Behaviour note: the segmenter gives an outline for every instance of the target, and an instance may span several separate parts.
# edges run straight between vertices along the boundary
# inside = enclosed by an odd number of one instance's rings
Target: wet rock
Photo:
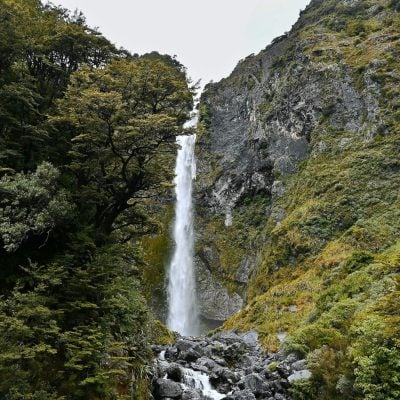
[[[240,311],[243,306],[243,299],[236,293],[231,293],[219,282],[214,279],[207,264],[200,258],[196,256],[195,260],[197,275],[198,300],[200,309],[200,314],[206,319],[216,321],[224,321],[239,311]]]
[[[203,399],[199,390],[191,389],[186,389],[183,394],[182,396],[182,400],[201,400]]]
[[[177,348],[175,347],[168,347],[165,351],[165,359],[170,360],[176,360],[179,352]]]
[[[167,374],[167,370],[168,370],[170,364],[166,361],[159,361],[157,364],[156,368],[156,372],[157,376],[162,377],[163,377]]]
[[[195,343],[191,341],[183,339],[181,339],[176,343],[176,347],[180,352],[184,352],[187,351],[191,349],[195,346]]]
[[[171,365],[170,363],[166,371],[167,374],[167,378],[176,382],[183,382],[184,373],[180,365],[173,363]]]
[[[246,376],[245,376],[241,382],[239,383],[239,387],[242,387],[248,390],[252,393],[256,395],[267,395],[271,394],[269,387],[265,382],[260,375],[256,374],[251,374]]]
[[[188,362],[192,362],[198,360],[196,359],[200,358],[200,354],[197,352],[192,348],[191,347],[188,351],[184,351],[180,356],[180,358]]]
[[[226,368],[216,368],[210,376],[210,382],[216,387],[220,386],[222,384],[228,384],[229,388],[230,388],[232,384],[237,382],[240,380],[240,376],[237,374]]]
[[[223,400],[254,400],[256,399],[255,395],[248,390],[241,390],[243,391],[238,391],[222,399]]]
[[[196,364],[209,370],[212,370],[218,367],[218,364],[213,360],[209,358],[202,357],[197,360]]]
[[[221,332],[210,338],[206,337],[198,338],[180,338],[176,344],[157,350],[159,357],[153,370],[153,393],[156,400],[169,398],[173,399],[204,400],[206,397],[201,388],[209,390],[217,396],[224,396],[229,400],[255,399],[264,400],[270,398],[274,400],[290,399],[288,392],[290,385],[289,380],[302,379],[307,376],[306,364],[305,360],[299,360],[295,354],[285,355],[281,353],[267,353],[260,346],[256,332],[252,331],[242,334],[238,334],[234,332]],[[269,366],[273,361],[275,370],[271,370]],[[165,351],[165,359],[162,357]]]
[[[155,386],[154,392],[155,398],[156,400],[168,398],[176,399],[180,397],[182,395],[183,391],[183,390],[180,384],[167,379],[164,379],[160,378],[162,379],[157,379],[154,386]]]

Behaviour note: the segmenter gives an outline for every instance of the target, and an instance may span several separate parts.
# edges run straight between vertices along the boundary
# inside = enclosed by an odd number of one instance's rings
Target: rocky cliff
[[[280,346],[312,358],[323,398],[370,398],[373,391],[385,393],[382,385],[368,374],[380,370],[391,370],[390,361],[377,361],[376,354],[394,348],[398,358],[398,348],[389,340],[395,336],[398,345],[400,337],[393,306],[398,303],[400,252],[400,158],[400,65],[400,7],[397,0],[314,0],[303,12],[290,33],[277,39],[264,50],[241,61],[230,76],[220,82],[207,85],[201,99],[199,136],[197,149],[198,173],[196,187],[197,233],[196,257],[200,303],[204,318],[221,321],[242,310],[226,322],[225,328],[243,330],[256,329],[264,345],[273,350]],[[369,340],[375,340],[376,348],[365,348]]]

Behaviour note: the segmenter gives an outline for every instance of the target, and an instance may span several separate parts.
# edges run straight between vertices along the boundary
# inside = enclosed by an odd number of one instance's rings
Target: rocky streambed
[[[245,334],[237,334],[233,332],[227,332],[219,333],[211,337],[179,337],[175,344],[167,346],[154,346],[153,351],[157,357],[152,372],[152,393],[155,400],[249,400],[257,399],[268,400],[290,400],[289,390],[292,383],[300,379],[309,379],[311,375],[310,371],[306,369],[306,360],[299,360],[294,353],[286,356],[280,353],[268,353],[259,345],[257,333],[253,331]]]

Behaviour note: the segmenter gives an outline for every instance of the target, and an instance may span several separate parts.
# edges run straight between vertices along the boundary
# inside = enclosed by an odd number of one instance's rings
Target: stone
[[[288,377],[288,381],[291,383],[298,381],[298,380],[309,379],[311,378],[311,371],[310,371],[306,369],[304,370],[296,371]]]
[[[213,360],[209,358],[203,357],[202,357],[197,360],[196,364],[200,366],[204,367],[210,370],[212,370],[218,367],[218,364]]]
[[[302,359],[304,360],[299,360],[293,363],[290,367],[293,371],[297,371],[304,370],[306,369],[307,361],[307,360]]]
[[[248,375],[243,378],[242,383],[243,387],[251,392],[256,395],[265,395],[270,394],[270,390],[269,387],[264,381],[260,375],[256,374],[252,374]],[[240,388],[240,383],[239,386]]]
[[[235,281],[239,283],[240,284],[247,284],[249,280],[250,275],[253,263],[254,263],[253,257],[249,256],[241,260],[241,261],[235,275]]]
[[[252,392],[248,390],[241,390],[243,391],[238,391],[228,396],[223,398],[222,400],[255,400],[256,398]]]
[[[167,378],[176,382],[183,382],[184,373],[180,365],[173,363],[169,365],[166,371],[167,375]]]
[[[184,339],[179,339],[176,344],[176,348],[181,352],[190,350],[191,349],[195,346],[195,343],[191,341]]]
[[[290,374],[290,370],[288,364],[284,363],[282,363],[278,365],[276,369],[280,376],[285,378],[289,376]]]
[[[246,344],[251,346],[255,346],[259,344],[258,339],[258,334],[256,331],[252,330],[241,335],[241,337]]]
[[[167,398],[174,398],[172,399],[178,398],[182,395],[183,391],[183,390],[180,384],[170,380],[160,378],[162,379],[157,379],[155,383],[155,388],[154,392],[156,400]]]
[[[165,351],[165,359],[170,360],[175,360],[177,358],[178,354],[178,349],[175,347],[168,347]]]
[[[180,358],[188,362],[192,362],[198,360],[196,359],[200,358],[200,354],[193,349],[194,348],[190,348],[188,351],[184,351],[180,354]]]
[[[157,364],[156,363],[155,373],[157,376],[162,377],[166,375],[167,374],[167,370],[169,366],[169,364],[168,362],[159,360]]]
[[[290,364],[295,363],[299,359],[297,355],[295,353],[291,353],[287,355],[285,359],[285,362]]]
[[[202,398],[201,394],[198,390],[192,389],[185,389],[184,393],[182,395],[182,400],[202,400]]]
[[[230,370],[226,368],[220,368],[222,367],[215,369],[210,377],[210,382],[215,385],[217,385],[221,383],[230,383],[230,384],[238,382],[240,378],[239,376]]]

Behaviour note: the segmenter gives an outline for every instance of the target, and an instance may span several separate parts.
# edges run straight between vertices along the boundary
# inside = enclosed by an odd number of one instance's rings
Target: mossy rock
[[[151,324],[150,333],[151,331],[151,336],[150,341],[152,344],[161,345],[168,345],[173,343],[176,341],[176,337],[174,333],[169,330],[165,325],[158,320],[153,320]]]

